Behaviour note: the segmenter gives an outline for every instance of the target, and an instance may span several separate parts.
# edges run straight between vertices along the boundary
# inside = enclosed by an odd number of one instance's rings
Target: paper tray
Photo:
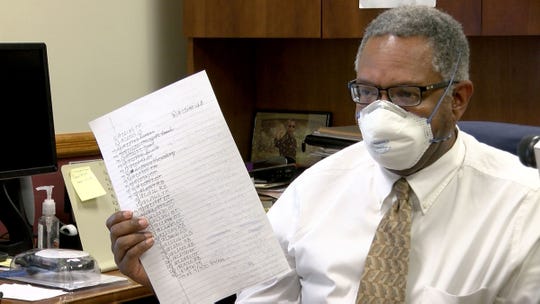
[[[58,274],[52,271],[42,272],[35,274],[30,274],[25,270],[12,270],[8,271],[0,272],[0,277],[11,280],[49,287],[58,288],[69,291],[118,282],[127,282],[129,279],[123,277],[103,274],[91,275],[84,273],[72,273],[72,280],[68,281],[58,279]]]

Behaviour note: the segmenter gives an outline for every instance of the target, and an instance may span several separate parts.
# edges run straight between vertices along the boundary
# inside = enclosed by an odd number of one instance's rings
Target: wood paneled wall
[[[194,70],[206,70],[232,133],[244,159],[248,160],[250,148],[254,113],[259,110],[331,111],[333,125],[343,125],[354,124],[354,107],[346,86],[347,81],[355,77],[353,63],[360,39],[212,39],[196,38],[194,45]],[[475,85],[475,91],[468,110],[462,119],[469,120],[485,120],[536,125],[540,125],[540,36],[477,36],[469,37],[471,49],[471,78]]]

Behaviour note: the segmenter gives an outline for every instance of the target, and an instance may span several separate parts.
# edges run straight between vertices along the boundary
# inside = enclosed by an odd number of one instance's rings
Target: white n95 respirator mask
[[[358,124],[360,128],[364,142],[368,151],[375,161],[385,168],[393,170],[405,170],[410,168],[417,164],[417,163],[432,143],[436,143],[448,140],[452,137],[453,132],[450,132],[446,137],[434,139],[431,127],[431,122],[439,107],[448,93],[454,81],[462,54],[459,54],[450,80],[448,85],[436,104],[432,112],[428,118],[421,117],[409,112],[389,101],[383,100],[378,100],[373,102],[368,105],[357,114]]]
[[[391,102],[384,100],[377,100],[361,110],[358,116],[358,122],[362,135],[363,139],[368,151],[375,161],[385,168],[395,170],[403,170],[411,168],[416,164],[433,141],[433,136],[430,124],[427,118],[420,117],[407,111]]]

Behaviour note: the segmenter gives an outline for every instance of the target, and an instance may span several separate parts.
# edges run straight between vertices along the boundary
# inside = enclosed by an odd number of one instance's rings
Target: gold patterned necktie
[[[409,184],[403,177],[395,182],[393,188],[397,196],[397,200],[391,208],[385,214],[378,226],[367,257],[365,263],[364,271],[360,282],[360,286],[357,298],[357,304],[372,303],[405,303],[405,296],[407,281],[408,266],[410,246],[410,231],[411,225],[412,209],[409,197]]]

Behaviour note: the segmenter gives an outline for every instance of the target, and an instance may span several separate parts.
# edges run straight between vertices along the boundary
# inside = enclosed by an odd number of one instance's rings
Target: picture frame
[[[306,136],[310,134],[321,127],[329,127],[331,119],[331,112],[322,112],[306,111],[302,112],[286,111],[270,111],[260,110],[255,113],[252,136],[251,155],[251,162],[263,161],[281,156],[285,156],[291,162],[295,162],[298,167],[307,167],[321,159],[312,155],[309,149],[302,151],[302,144]],[[294,128],[289,127],[294,124]]]

